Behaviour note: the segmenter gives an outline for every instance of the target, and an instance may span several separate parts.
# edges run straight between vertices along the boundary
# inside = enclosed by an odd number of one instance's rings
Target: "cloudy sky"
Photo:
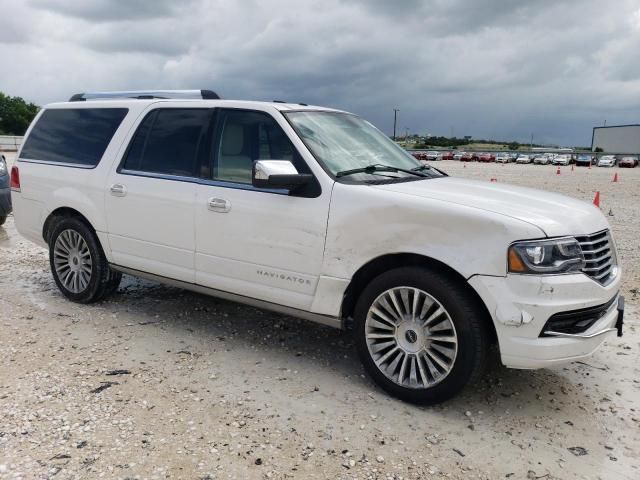
[[[625,0],[307,0],[0,0],[0,91],[41,104],[66,99],[74,92],[118,89],[213,88],[224,98],[279,99],[333,106],[361,114],[389,134],[393,127],[393,108],[399,108],[398,131],[486,138],[528,140],[569,145],[590,145],[593,125],[640,123],[640,0]]]

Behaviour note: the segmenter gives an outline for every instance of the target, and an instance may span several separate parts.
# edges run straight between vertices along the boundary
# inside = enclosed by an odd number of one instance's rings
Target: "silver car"
[[[614,167],[616,164],[616,157],[613,155],[605,155],[601,157],[600,157],[597,163],[598,167]]]
[[[534,164],[545,165],[552,163],[553,157],[552,155],[548,154],[544,154],[539,156],[534,159]]]
[[[570,156],[568,155],[558,155],[552,160],[553,165],[563,165],[565,166],[570,164]]]

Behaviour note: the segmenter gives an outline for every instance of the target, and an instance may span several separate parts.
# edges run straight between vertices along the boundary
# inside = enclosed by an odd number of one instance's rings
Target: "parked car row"
[[[512,152],[502,152],[498,153],[486,152],[444,151],[417,151],[411,153],[416,159],[424,161],[451,160],[466,162],[482,162],[487,163],[491,162],[544,165],[548,164],[562,166],[573,164],[577,166],[586,166],[613,167],[615,166],[633,168],[639,165],[638,155],[604,155],[598,158],[596,155],[584,154],[540,153],[534,154],[524,154]]]

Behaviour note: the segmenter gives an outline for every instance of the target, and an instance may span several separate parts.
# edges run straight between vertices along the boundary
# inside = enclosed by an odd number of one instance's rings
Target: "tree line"
[[[29,103],[20,97],[12,97],[0,92],[0,134],[5,135],[13,135],[20,136],[24,135],[31,122],[41,108],[33,103]]]
[[[505,145],[511,150],[518,150],[521,146],[530,146],[529,143],[522,144],[515,141],[510,142],[506,141],[479,139],[470,137],[460,138],[454,137],[435,136],[431,137],[418,137],[414,148],[421,149],[432,147],[443,147],[456,148],[458,147],[476,143],[500,146]],[[532,147],[541,147],[544,145],[533,144]]]

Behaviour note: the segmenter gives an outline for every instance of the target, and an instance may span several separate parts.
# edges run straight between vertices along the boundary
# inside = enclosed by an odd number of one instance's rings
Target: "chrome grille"
[[[585,274],[592,278],[600,284],[606,284],[615,277],[616,268],[616,257],[614,244],[608,229],[588,236],[577,236],[576,239],[580,245],[583,254],[585,259],[585,266],[582,270]]]

